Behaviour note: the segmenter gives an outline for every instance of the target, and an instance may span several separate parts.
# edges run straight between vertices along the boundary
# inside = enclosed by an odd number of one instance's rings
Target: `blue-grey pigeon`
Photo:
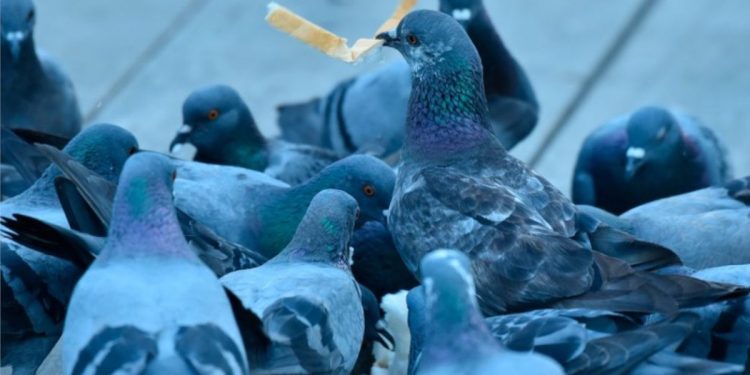
[[[403,144],[405,131],[404,122],[406,117],[411,86],[409,67],[402,61],[395,61],[372,71],[340,83],[324,97],[299,104],[279,106],[279,123],[284,138],[291,141],[330,147],[342,156],[358,150],[373,152],[385,156],[398,151]],[[440,11],[456,19],[465,29],[478,51],[484,71],[484,87],[489,106],[488,126],[506,148],[511,149],[531,132],[537,123],[539,107],[532,87],[523,69],[510,53],[495,29],[482,0],[440,0]]]
[[[693,118],[677,111],[670,111],[656,106],[647,106],[613,120],[597,129],[586,138],[579,153],[572,183],[572,196],[575,203],[596,206],[616,214],[650,201],[710,186],[720,185],[732,177],[725,149],[714,132]]]
[[[221,277],[222,284],[238,296],[248,315],[255,316],[255,331],[259,337],[256,341],[261,342],[266,338],[266,345],[247,348],[253,367],[251,372],[259,374],[305,374],[310,373],[347,374],[353,369],[363,339],[364,319],[359,288],[350,271],[349,242],[358,210],[356,201],[344,192],[328,189],[317,194],[311,203],[291,242],[275,257],[263,265],[253,269],[236,271]],[[247,331],[252,327],[240,327]]]
[[[226,374],[247,374],[248,368],[243,342],[227,295],[216,277],[190,249],[180,229],[172,200],[173,168],[167,158],[154,154],[138,154],[130,158],[126,164],[116,194],[107,242],[101,253],[78,282],[71,299],[62,339],[63,366],[65,374],[136,372],[171,373],[204,373],[211,370]]]
[[[2,0],[0,49],[2,56],[2,104],[2,127],[33,129],[65,137],[73,137],[81,130],[81,116],[73,86],[69,78],[53,60],[43,52],[36,49],[33,34],[36,18],[35,8],[31,0]]]
[[[300,145],[274,139],[268,140],[261,134],[249,109],[236,90],[226,85],[213,85],[193,91],[185,101],[182,108],[183,124],[170,145],[170,151],[184,143],[189,143],[198,148],[194,160],[207,163],[237,166],[264,172],[291,185],[297,185],[311,178],[338,158],[332,151],[308,145]]]

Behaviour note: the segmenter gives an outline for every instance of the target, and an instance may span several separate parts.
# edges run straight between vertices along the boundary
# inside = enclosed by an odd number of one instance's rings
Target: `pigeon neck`
[[[349,270],[349,239],[350,235],[346,235],[347,228],[342,228],[340,223],[328,217],[308,212],[300,224],[294,237],[274,261],[315,263],[326,264],[345,270]]]
[[[307,186],[302,185],[291,188],[279,188],[284,190],[276,194],[272,194],[264,198],[259,212],[262,218],[262,224],[263,235],[260,239],[260,250],[264,256],[270,258],[276,255],[289,243],[293,236],[295,230],[305,214],[307,207],[315,194],[315,192],[309,192]]]
[[[22,45],[17,59],[14,59],[7,44],[2,47],[2,63],[0,67],[3,92],[4,97],[7,89],[18,90],[20,86],[36,84],[40,79],[44,78],[43,69],[40,61],[35,49],[35,44],[33,39],[33,35],[29,35]]]
[[[223,147],[220,148],[223,156],[221,162],[227,164],[238,166],[254,170],[263,171],[268,165],[268,155],[265,140],[258,141],[253,139],[249,139],[235,138],[226,143]]]
[[[478,13],[466,27],[467,33],[476,47],[481,58],[484,71],[484,87],[488,96],[498,95],[512,97],[519,97],[524,100],[532,100],[523,88],[520,78],[519,68],[516,62],[504,44],[493,25],[485,8],[482,6]]]
[[[431,343],[437,348],[442,348],[460,352],[465,352],[468,347],[472,351],[477,350],[488,342],[493,343],[495,339],[489,338],[490,334],[473,296],[467,295],[464,291],[448,287],[444,288],[435,295],[427,294],[426,299],[427,322],[426,327],[426,341]]]
[[[412,75],[412,87],[407,118],[405,143],[403,153],[412,158],[440,159],[454,154],[468,152],[487,142],[488,132],[488,109],[482,83],[481,65],[477,67],[472,64],[463,64],[470,66],[456,67],[452,69],[442,69],[438,66],[424,67]]]
[[[104,257],[172,256],[176,255],[191,256],[188,245],[179,226],[169,188],[164,178],[153,173],[145,172],[121,182],[116,194],[107,246],[102,255]]]

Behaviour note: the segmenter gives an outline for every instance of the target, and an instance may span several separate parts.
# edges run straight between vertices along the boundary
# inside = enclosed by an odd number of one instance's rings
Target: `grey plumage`
[[[66,306],[74,285],[81,271],[72,263],[34,251],[14,241],[2,241],[2,326],[4,350],[9,350],[15,345],[23,346],[31,336],[38,335],[55,338],[60,334]],[[110,181],[116,181],[127,157],[137,149],[138,144],[133,135],[123,129],[112,125],[101,124],[88,127],[70,142],[64,151],[87,166],[97,171]],[[69,227],[66,218],[55,194],[54,180],[60,173],[56,167],[49,167],[35,183],[21,194],[0,203],[0,214],[4,217],[19,214],[40,218],[63,228]],[[35,369],[49,348],[40,349],[41,358],[25,359],[21,364]],[[15,364],[15,359],[3,357],[3,363]]]
[[[177,207],[228,240],[257,251],[270,259],[288,243],[314,195],[328,187],[345,191],[357,200],[362,214],[359,223],[371,220],[384,221],[383,211],[387,209],[392,193],[395,174],[388,165],[374,157],[365,155],[353,155],[333,163],[316,176],[300,185],[292,187],[261,173],[241,168],[178,161],[178,176],[175,193]],[[216,192],[209,200],[195,199],[208,191]],[[246,199],[249,195],[253,196],[252,200]]]
[[[171,200],[172,176],[173,169],[166,158],[153,154],[138,154],[128,159],[115,199],[111,225],[107,242],[102,252],[79,281],[72,296],[63,334],[63,366],[66,374],[81,374],[90,371],[114,372],[135,370],[163,373],[211,372],[242,374],[248,372],[243,343],[227,296],[215,276],[190,249],[181,232]],[[158,306],[160,314],[154,314],[153,307]],[[202,306],[192,310],[185,306]]]
[[[469,255],[477,285],[479,303],[484,313],[494,315],[549,304],[565,307],[609,308],[615,311],[641,312],[658,311],[666,312],[712,298],[724,298],[744,290],[707,283],[684,277],[658,277],[637,272],[624,262],[593,250],[585,232],[579,228],[579,215],[573,203],[546,180],[509,154],[488,129],[488,113],[485,96],[481,89],[482,72],[478,54],[465,33],[454,20],[440,13],[422,10],[410,13],[401,22],[396,31],[379,35],[386,45],[398,49],[411,65],[413,87],[407,123],[407,133],[388,221],[396,245],[407,267],[415,274],[419,259],[436,248],[444,247],[455,248]]]
[[[66,216],[71,224],[71,229],[60,227],[52,223],[26,216],[3,217],[3,223],[9,230],[6,235],[34,250],[54,257],[71,260],[82,270],[87,268],[95,255],[99,253],[110,224],[116,185],[100,176],[53,147],[39,144],[39,150],[55,164],[67,178],[57,177],[55,181],[58,198],[62,204]],[[220,237],[212,230],[177,208],[178,220],[183,232],[196,254],[219,276],[238,269],[254,267],[265,262],[267,258],[254,251]],[[68,191],[61,190],[61,185],[68,185]]]
[[[349,269],[349,250],[348,245],[358,208],[355,200],[341,191],[325,190],[315,196],[292,240],[281,253],[260,267],[231,273],[221,278],[221,283],[239,297],[247,313],[256,316],[262,325],[262,331],[271,341],[267,348],[248,348],[250,358],[263,358],[253,365],[252,372],[260,374],[280,373],[291,374],[313,373],[326,374],[348,374],[353,368],[358,355],[363,336],[364,320],[359,288]]]
[[[711,187],[647,203],[629,210],[618,217],[592,207],[582,207],[584,211],[596,217],[609,225],[634,235],[641,239],[665,246],[673,250],[680,258],[686,266],[699,269],[724,265],[750,263],[750,219],[750,176],[731,181],[721,187]]]
[[[72,137],[81,129],[81,116],[73,86],[69,78],[55,62],[43,52],[36,50],[33,35],[33,30],[36,20],[35,10],[31,0],[2,0],[2,36],[0,44],[2,51],[2,127],[34,129],[61,136]]]

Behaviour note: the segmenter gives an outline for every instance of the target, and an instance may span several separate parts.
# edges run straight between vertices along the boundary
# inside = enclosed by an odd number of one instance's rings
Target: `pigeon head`
[[[450,16],[465,27],[469,23],[483,10],[483,4],[482,0],[440,0],[439,7],[440,11]]]
[[[341,190],[347,193],[356,200],[361,210],[361,216],[357,222],[358,226],[367,221],[376,221],[385,222],[384,211],[388,209],[392,196],[395,183],[395,173],[391,167],[381,160],[369,155],[352,155],[332,163],[300,188],[309,188],[318,189],[329,188]]]
[[[22,53],[34,52],[33,39],[33,30],[35,23],[35,10],[34,5],[31,0],[2,0],[0,14],[2,34],[1,42],[4,56],[7,52],[13,61],[18,61]],[[9,62],[4,58],[3,63]]]
[[[138,142],[132,133],[118,126],[107,124],[95,124],[85,128],[67,144],[63,151],[69,155],[89,169],[97,173],[102,177],[113,182],[117,180],[127,159],[138,151]]]
[[[333,189],[326,189],[315,195],[310,204],[291,241],[278,256],[278,259],[311,261],[331,263],[340,268],[349,269],[350,261],[349,243],[357,216],[359,216],[359,209],[356,201],[348,194],[342,191]]]
[[[641,169],[646,168],[651,163],[667,160],[682,153],[680,128],[675,119],[667,110],[657,107],[644,107],[633,113],[628,120],[626,128],[628,139],[628,146],[625,156],[626,163],[625,168],[625,176],[628,180],[633,178]]]
[[[212,85],[192,92],[184,101],[182,109],[183,123],[170,145],[170,151],[175,151],[181,144],[190,143],[196,147],[198,152],[211,154],[217,152],[230,143],[240,140],[251,140],[250,144],[257,143],[257,147],[263,147],[265,142],[256,125],[249,109],[236,90],[226,85]]]
[[[465,70],[477,71],[481,74],[481,60],[471,40],[459,23],[450,16],[440,12],[429,10],[419,10],[410,13],[403,18],[396,29],[379,34],[376,38],[384,40],[384,45],[398,50],[404,57],[411,67],[413,75],[417,77],[444,72],[444,73]]]
[[[476,300],[475,287],[471,271],[471,265],[465,254],[454,250],[436,250],[427,254],[420,263],[420,273],[426,298],[427,308],[431,316],[442,321],[464,321],[472,313],[478,309]]]
[[[420,271],[424,301],[424,321],[415,316],[412,324],[418,329],[420,325],[424,328],[425,355],[429,362],[444,357],[445,353],[451,352],[461,357],[481,357],[496,350],[498,346],[488,329],[478,306],[470,262],[466,255],[456,250],[435,250],[424,256],[420,264]],[[420,367],[432,365],[424,362]],[[419,297],[417,290],[414,297]]]
[[[150,153],[139,153],[130,157],[126,163],[118,184],[113,206],[112,218],[107,245],[109,248],[128,245],[122,252],[133,255],[139,252],[152,253],[157,250],[180,251],[189,248],[179,227],[172,199],[173,182],[176,176],[175,168],[165,155]]]
[[[410,66],[412,79],[412,90],[410,95],[402,159],[406,161],[416,158],[429,159],[449,158],[458,155],[468,155],[493,138],[489,131],[489,115],[484,87],[482,65],[478,52],[464,29],[450,16],[437,11],[419,10],[408,14],[400,23],[396,29],[376,36],[385,41],[384,45],[398,49]]]

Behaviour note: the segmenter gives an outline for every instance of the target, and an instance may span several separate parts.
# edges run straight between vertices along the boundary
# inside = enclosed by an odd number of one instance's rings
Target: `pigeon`
[[[693,314],[685,314],[644,327],[630,317],[605,310],[575,309],[544,309],[522,313],[503,315],[486,318],[485,322],[490,332],[498,343],[509,350],[522,353],[531,352],[542,354],[549,357],[565,368],[568,374],[593,373],[620,373],[628,369],[655,368],[672,370],[679,369],[688,371],[699,367],[702,371],[692,373],[718,374],[733,373],[742,369],[736,366],[670,352],[669,346],[677,345],[695,330],[699,318]],[[424,286],[409,291],[409,325],[412,336],[410,355],[413,363],[422,354],[426,327]],[[670,358],[671,362],[655,362],[650,359],[654,354]],[[414,368],[410,366],[409,374],[414,374]]]
[[[2,250],[2,313],[3,363],[29,367],[33,370],[41,361],[60,333],[68,299],[80,272],[73,263],[38,253],[15,242],[4,240],[0,246]],[[66,145],[64,152],[100,174],[107,180],[115,182],[127,158],[138,150],[138,143],[131,133],[114,125],[99,124],[87,127]],[[40,218],[58,226],[67,228],[68,224],[55,192],[55,180],[61,174],[56,167],[50,166],[35,183],[21,194],[0,203],[0,214],[4,217],[21,214]],[[48,341],[39,347],[31,342],[40,340]],[[17,350],[24,355],[6,355]]]
[[[212,371],[228,374],[248,374],[248,367],[243,340],[234,317],[229,298],[216,277],[190,249],[180,229],[171,198],[174,170],[167,158],[151,153],[133,155],[127,162],[117,190],[107,242],[101,253],[78,282],[72,295],[62,337],[63,366],[65,374],[130,372],[137,373],[201,373]]]
[[[73,86],[69,78],[53,60],[43,52],[36,50],[33,35],[33,30],[36,20],[34,5],[31,0],[2,0],[0,49],[2,54],[2,109],[1,122],[3,127],[33,129],[60,136],[73,137],[81,130],[81,115]]]
[[[654,106],[647,106],[613,120],[597,129],[586,138],[577,159],[572,185],[572,198],[575,203],[596,206],[617,215],[644,203],[710,186],[720,185],[732,177],[724,146],[713,131],[686,114]]]
[[[579,207],[609,225],[631,234],[643,240],[659,244],[674,250],[686,266],[697,270],[725,265],[750,263],[750,213],[750,176],[746,176],[717,187],[710,187],[646,203],[629,210],[618,217],[595,207],[583,206]]]
[[[423,349],[415,359],[414,374],[520,374],[529,373],[552,374],[563,373],[559,365],[548,357],[530,353],[519,353],[507,350],[498,343],[489,331],[479,310],[469,260],[463,253],[453,250],[436,250],[425,256],[420,265],[420,270],[424,296],[424,313],[422,345]],[[413,338],[417,335],[412,331]]]
[[[391,198],[395,175],[391,167],[373,156],[365,155],[351,155],[328,166],[316,176],[301,185],[292,187],[261,173],[241,168],[204,164],[196,162],[178,161],[178,176],[175,193],[176,206],[187,214],[216,232],[219,236],[253,250],[270,259],[287,245],[314,195],[327,188],[341,189],[357,199],[362,214],[357,225],[372,220],[385,221],[383,211],[387,209]],[[199,198],[211,191],[216,192],[208,199]]]
[[[344,192],[326,188],[315,196],[291,241],[280,253],[264,265],[251,269],[237,271],[224,276],[219,280],[239,298],[247,314],[253,316],[256,323],[253,330],[259,337],[254,341],[267,343],[248,348],[253,374],[305,374],[309,373],[348,374],[354,367],[363,338],[364,319],[359,288],[349,269],[349,242],[358,209],[356,201]],[[241,327],[245,331],[250,331],[252,327]]]
[[[377,300],[381,301],[384,295],[396,293],[401,290],[410,290],[419,284],[404,264],[394,244],[390,233],[384,223],[377,221],[368,221],[354,232],[351,243],[353,250],[352,259],[353,263],[351,267],[353,275],[358,282],[372,291]]]
[[[464,31],[454,19],[439,12],[421,10],[409,13],[395,29],[378,35],[385,45],[397,49],[411,65],[413,90],[410,100],[405,141],[392,201],[389,210],[388,225],[397,248],[409,270],[416,274],[419,260],[434,249],[444,247],[457,249],[469,255],[477,285],[479,303],[485,315],[496,315],[549,305],[560,307],[606,308],[620,312],[654,312],[673,313],[677,308],[746,293],[743,288],[709,283],[678,275],[658,276],[631,268],[630,264],[598,251],[593,251],[586,232],[579,230],[580,216],[572,202],[546,180],[509,154],[488,129],[488,110],[482,86],[482,71],[478,53]]]
[[[299,185],[339,158],[332,151],[306,145],[298,145],[279,140],[268,140],[260,133],[249,109],[238,93],[231,87],[224,85],[213,85],[193,91],[183,103],[183,124],[170,145],[170,151],[176,150],[182,143],[190,143],[198,149],[194,160],[206,163],[237,166],[264,172],[291,185]]]
[[[283,139],[331,148],[341,156],[364,149],[382,156],[388,156],[398,151],[402,146],[405,132],[404,123],[406,117],[411,86],[409,66],[399,59],[367,73],[340,83],[325,96],[304,103],[279,106],[279,122]],[[440,11],[451,16],[463,26],[479,52],[484,70],[484,86],[490,109],[488,125],[506,148],[511,149],[532,131],[538,120],[539,107],[532,86],[523,69],[509,52],[494,27],[482,0],[440,0]]]

